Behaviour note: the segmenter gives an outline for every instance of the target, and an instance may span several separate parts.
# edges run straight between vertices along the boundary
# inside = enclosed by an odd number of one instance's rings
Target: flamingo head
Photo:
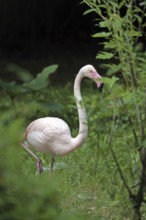
[[[96,84],[98,89],[99,89],[99,92],[103,92],[102,91],[104,84],[99,80],[102,78],[98,73],[95,68],[91,65],[87,65],[85,66],[81,69],[83,73],[84,77],[86,77],[93,80],[93,82],[94,80]]]

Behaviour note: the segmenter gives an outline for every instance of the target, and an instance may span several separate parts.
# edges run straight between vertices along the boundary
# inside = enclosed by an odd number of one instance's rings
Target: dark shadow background
[[[59,64],[59,68],[56,74],[54,75],[56,82],[65,82],[72,79],[80,68],[84,65],[90,63],[98,67],[95,57],[98,49],[97,46],[97,41],[90,36],[96,31],[94,26],[95,20],[94,14],[83,16],[83,12],[87,9],[85,5],[80,4],[80,0],[69,1],[67,0],[52,0],[54,1],[46,0],[5,0],[1,0],[0,3],[0,76],[5,79],[10,80],[14,79],[14,75],[11,73],[6,71],[6,67],[7,63],[15,63],[29,70],[34,74],[38,73],[43,68],[48,65],[56,63]]]

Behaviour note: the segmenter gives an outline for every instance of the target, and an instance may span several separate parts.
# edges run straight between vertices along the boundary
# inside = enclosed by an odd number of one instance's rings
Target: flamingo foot
[[[40,159],[37,163],[37,167],[39,174],[42,174],[43,172],[43,168],[42,161]]]

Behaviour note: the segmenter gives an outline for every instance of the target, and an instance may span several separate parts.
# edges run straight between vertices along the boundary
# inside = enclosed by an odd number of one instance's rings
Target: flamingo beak
[[[100,83],[100,86],[98,88],[100,93],[101,93],[104,86],[104,83]]]
[[[92,74],[92,76],[95,82],[96,82],[97,88],[98,88],[100,93],[101,93],[104,85],[105,84],[100,81],[100,80],[102,77],[95,71],[93,71]]]
[[[101,93],[104,86],[104,83],[99,80],[102,78],[98,73],[98,77],[96,77],[95,81],[98,89],[100,93]]]

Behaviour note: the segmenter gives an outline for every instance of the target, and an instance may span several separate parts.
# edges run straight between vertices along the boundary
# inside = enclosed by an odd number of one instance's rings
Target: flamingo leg
[[[35,159],[37,163],[37,168],[40,175],[43,171],[43,167],[41,159],[34,154],[28,147],[26,143],[22,143],[21,141],[20,145]]]
[[[50,172],[50,176],[52,176],[54,163],[55,162],[55,158],[52,157],[51,164]]]

